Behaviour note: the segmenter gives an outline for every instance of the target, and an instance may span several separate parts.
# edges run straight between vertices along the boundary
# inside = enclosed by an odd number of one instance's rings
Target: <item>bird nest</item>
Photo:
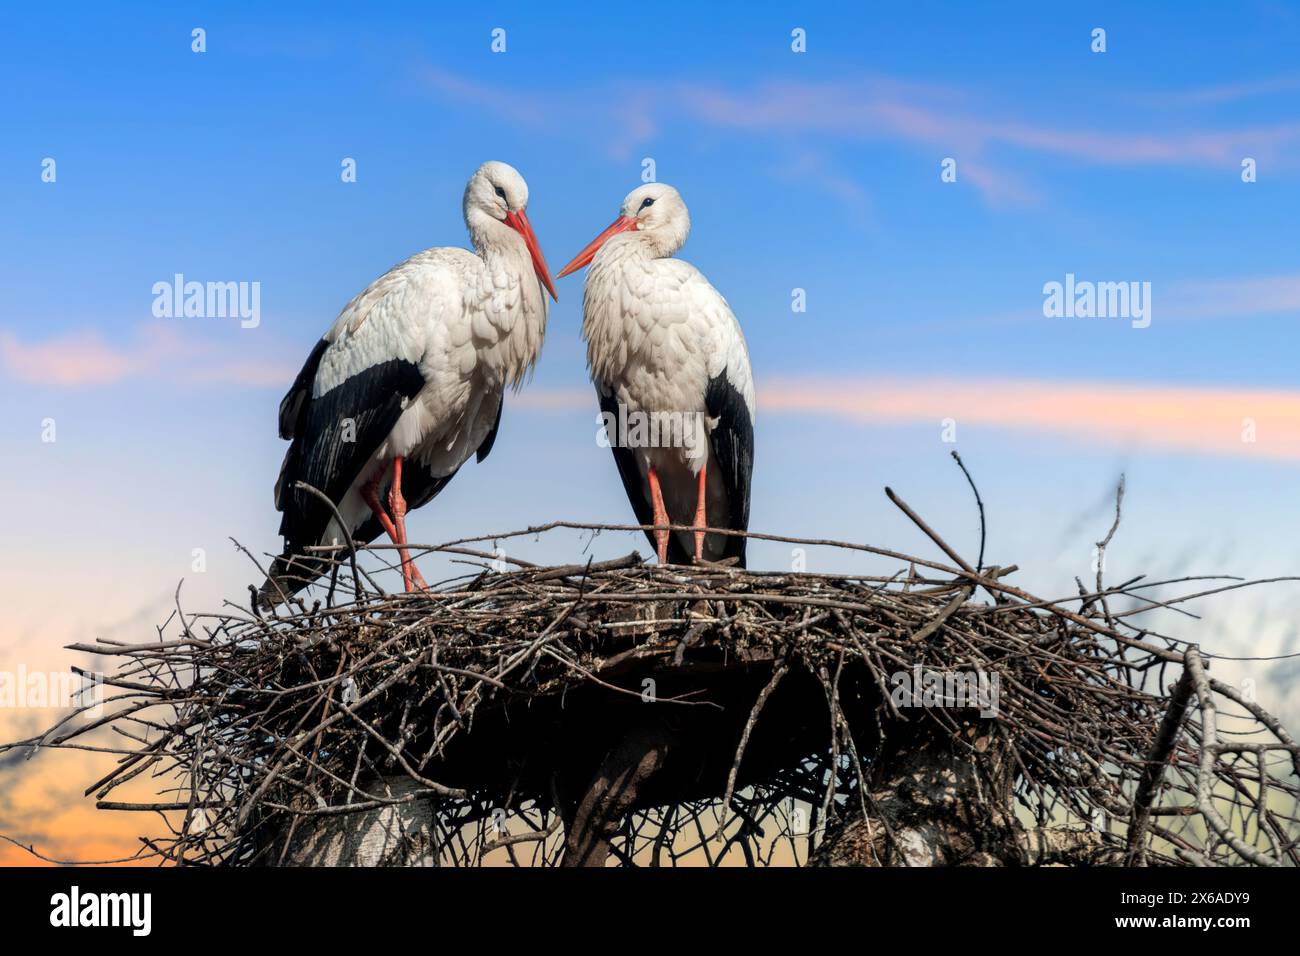
[[[1296,864],[1300,750],[1274,718],[1210,673],[1196,647],[1130,625],[1136,612],[1180,601],[1148,597],[1162,581],[1089,588],[1066,600],[1043,601],[1006,582],[1014,569],[970,565],[897,498],[894,500],[948,555],[942,562],[849,543],[750,535],[892,559],[901,570],[890,577],[647,565],[639,556],[559,567],[531,566],[485,550],[501,534],[424,549],[493,560],[497,566],[411,594],[383,591],[395,572],[372,569],[391,549],[334,551],[334,575],[274,613],[230,606],[215,615],[176,611],[156,642],[77,646],[116,662],[107,712],[90,723],[67,722],[14,747],[72,747],[105,726],[117,730],[117,766],[88,789],[105,809],[161,811],[168,834],[143,840],[140,855],[174,863],[239,865],[320,862],[311,840],[355,820],[401,830],[399,851],[382,862],[545,865],[609,859],[635,865],[805,863],[854,820],[877,825],[865,862],[887,862],[905,824],[881,808],[892,779],[920,749],[975,768],[981,801],[1005,804],[1019,833],[1086,832],[1091,862],[1143,864]],[[636,527],[558,523],[513,533],[531,536],[561,528],[634,531]],[[156,798],[134,803],[115,798],[149,778]]]

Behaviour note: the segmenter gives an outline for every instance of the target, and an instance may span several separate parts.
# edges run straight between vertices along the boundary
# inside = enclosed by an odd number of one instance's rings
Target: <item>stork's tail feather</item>
[[[331,561],[325,559],[286,552],[275,559],[267,578],[258,593],[257,601],[260,607],[269,610],[283,603],[329,571]]]

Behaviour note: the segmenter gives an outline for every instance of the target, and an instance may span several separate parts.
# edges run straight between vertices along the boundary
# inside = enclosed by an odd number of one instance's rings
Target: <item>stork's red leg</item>
[[[648,468],[648,480],[651,493],[653,509],[653,519],[652,523],[656,526],[665,526],[670,524],[664,503],[658,475],[653,467]],[[660,564],[667,564],[667,551],[670,532],[665,527],[654,532],[657,548],[658,560]]]
[[[381,504],[378,493],[378,489],[387,471],[387,467],[381,467],[374,477],[363,485],[360,490],[363,499],[379,520],[383,528],[394,543],[400,546],[402,542],[398,529]],[[410,581],[404,566],[403,571],[405,587],[407,591],[411,590]]]
[[[702,465],[698,476],[697,503],[694,520],[695,534],[695,561],[699,564],[703,559],[703,549],[705,538],[705,533],[704,529],[708,527],[706,509],[706,482],[707,462]]]
[[[403,459],[400,455],[393,459],[393,477],[389,494],[389,506],[396,526],[397,538],[396,542],[399,546],[399,554],[401,558],[404,582],[408,592],[414,590],[414,583],[418,581],[420,587],[427,589],[427,584],[414,564],[406,547],[408,541],[404,521],[408,509],[401,489],[401,482]]]

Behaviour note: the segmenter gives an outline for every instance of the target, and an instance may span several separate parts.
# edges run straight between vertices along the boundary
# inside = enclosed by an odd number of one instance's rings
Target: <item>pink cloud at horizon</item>
[[[296,369],[272,359],[244,356],[229,347],[182,336],[178,330],[158,322],[137,326],[121,344],[109,342],[97,329],[81,329],[35,341],[20,340],[14,333],[0,329],[0,367],[15,380],[29,384],[74,387],[110,386],[134,379],[149,377],[174,381],[280,387],[293,379]]]
[[[787,378],[761,383],[759,411],[828,415],[868,423],[933,422],[937,431],[944,419],[953,419],[959,428],[973,424],[1064,437],[1078,437],[1099,444],[1300,462],[1300,391],[1097,382],[1061,382],[999,379],[981,380],[820,380],[813,382]]]
[[[1081,438],[1094,444],[1300,462],[1300,391],[1097,382],[994,379],[803,378],[784,376],[758,381],[758,422],[768,415],[804,415],[845,419],[863,424],[884,425],[931,423],[937,436],[944,420],[953,419],[959,431],[972,425],[1065,438]],[[517,400],[522,407],[549,412],[595,409],[595,400],[587,389],[535,389],[523,393]]]

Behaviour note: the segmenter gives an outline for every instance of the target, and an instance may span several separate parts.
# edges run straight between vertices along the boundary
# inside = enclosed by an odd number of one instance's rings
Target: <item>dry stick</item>
[[[1153,801],[1159,790],[1167,761],[1175,745],[1192,696],[1193,686],[1190,669],[1184,668],[1164,715],[1136,791],[1128,836],[1126,866],[1141,866],[1146,864],[1147,848],[1144,838],[1151,814]]]
[[[1279,721],[1254,702],[1246,699],[1237,689],[1212,678],[1208,682],[1211,690],[1231,700],[1248,710],[1250,714],[1276,736],[1279,740],[1292,754],[1292,767],[1296,776],[1300,779],[1300,747],[1281,725]]]
[[[890,487],[886,487],[885,492],[890,501],[898,507],[947,555],[964,571],[979,578],[980,573],[972,567],[908,505]]]
[[[1217,776],[1215,766],[1219,752],[1217,737],[1217,709],[1206,672],[1197,649],[1193,646],[1186,651],[1186,666],[1194,685],[1200,707],[1204,739],[1202,743],[1196,786],[1196,801],[1201,814],[1220,839],[1242,857],[1259,866],[1276,866],[1280,863],[1248,845],[1232,831],[1213,805],[1214,796],[1211,791],[1211,780]]]
[[[1115,505],[1115,515],[1113,523],[1104,539],[1096,544],[1097,552],[1096,591],[1100,593],[1104,592],[1103,582],[1105,551],[1119,527],[1122,516],[1122,503],[1125,492],[1126,482],[1124,474],[1121,474],[1117,487]],[[1107,624],[1113,626],[1113,621],[1105,597],[1100,597],[1100,601]]]
[[[752,708],[744,728],[727,780],[722,802],[722,822],[717,831],[717,837],[720,841],[725,834],[725,828],[728,822],[727,815],[733,795],[740,765],[752,731],[761,712],[768,698],[788,671],[788,665],[782,660],[775,669],[769,681],[761,691]]]
[[[972,594],[973,588],[969,587],[960,590],[940,612],[937,616],[910,637],[911,641],[919,643],[927,639],[941,628],[947,620],[962,607]]]
[[[965,476],[976,500],[980,521],[980,546],[977,564],[977,571],[982,571],[985,550],[986,534],[985,514],[983,502],[974,481],[957,451],[953,450],[951,454]]]
[[[1128,585],[1118,585],[1099,592],[1079,593],[1051,600],[1041,600],[1031,604],[1004,604],[996,606],[987,606],[975,609],[975,613],[997,613],[1008,610],[1015,611],[1030,609],[1049,609],[1056,605],[1074,601],[1081,601],[1081,610],[1085,610],[1100,600],[1113,595],[1122,595],[1138,601],[1144,602],[1145,606],[1136,608],[1126,612],[1112,615],[1113,620],[1151,611],[1158,608],[1172,610],[1188,618],[1199,620],[1199,616],[1175,605],[1187,600],[1187,596],[1167,601],[1161,601],[1138,594]],[[1142,587],[1156,586],[1153,584]],[[1171,582],[1157,582],[1162,584]]]
[[[1267,584],[1300,581],[1300,576],[1281,576],[1241,582],[1178,597],[1165,602],[1163,606],[1170,606],[1203,597],[1260,585]],[[1278,660],[1297,655],[1279,655],[1275,657],[1249,658],[1229,658],[1222,655],[1203,653],[1203,658],[1207,657],[1223,659],[1246,660]],[[1116,620],[1149,610],[1149,608],[1141,608],[1123,612],[1113,615]]]
[[[288,596],[278,581],[272,580],[255,556],[237,540],[232,537],[230,539],[238,550],[245,554],[257,569],[260,576],[267,580],[271,580],[279,594],[282,602],[286,604],[290,601]],[[250,592],[250,609],[254,616],[260,620],[261,616],[259,608],[258,595],[256,587],[250,584],[248,587]]]
[[[538,830],[528,833],[508,835],[482,845],[480,856],[485,855],[496,849],[526,842],[544,841],[558,831],[561,822],[561,818],[557,812],[547,828],[543,830]]]
[[[340,531],[346,538],[355,591],[359,593],[363,590],[357,570],[356,555],[356,545],[352,538],[350,529],[346,526],[338,509],[333,501],[325,494],[308,483],[298,480],[293,484],[296,489],[306,491],[318,498],[328,506],[337,522]],[[332,583],[328,597],[328,604],[333,605],[334,588]]]
[[[579,522],[570,520],[556,520],[516,530],[459,538],[436,545],[410,545],[406,547],[424,552],[439,552],[462,544],[535,535],[554,530],[570,530],[600,532],[642,532],[666,529],[677,532],[704,530],[707,534],[740,537],[756,540],[842,549],[867,553],[952,574],[952,569],[943,565],[887,549],[834,539],[799,537],[712,527],[701,529],[689,524],[660,526],[633,524]],[[343,545],[314,547],[313,551],[343,550]],[[369,545],[370,550],[393,549],[394,545]],[[696,572],[705,566],[682,566]],[[718,570],[721,566],[706,566],[711,570]],[[669,568],[678,566],[664,565]]]
[[[885,488],[887,496],[952,559],[966,572],[965,576],[975,583],[983,585],[989,592],[999,591],[1030,603],[1038,603],[1034,597],[1021,589],[992,580],[986,575],[979,574],[967,563],[902,500],[889,488]],[[1056,615],[1127,646],[1141,649],[1174,662],[1182,662],[1182,654],[1161,648],[1121,635],[1111,627],[1099,624],[1067,609],[1052,605],[1046,609]]]
[[[589,577],[591,573],[612,570],[617,570],[639,566],[643,560],[638,551],[634,551],[624,557],[600,562],[594,562],[590,560],[584,564],[572,564],[545,570],[531,579],[535,582],[542,582],[555,579],[561,579],[581,575],[584,580]]]
[[[838,662],[833,679],[828,680],[828,675],[824,665],[820,668],[818,674],[826,694],[830,718],[831,746],[828,779],[819,817],[820,827],[824,832],[829,825],[829,812],[837,790],[839,768],[840,720],[842,716],[839,708],[838,691],[839,681],[846,655],[842,650],[838,656]],[[809,841],[810,851],[816,834],[810,832]]]

